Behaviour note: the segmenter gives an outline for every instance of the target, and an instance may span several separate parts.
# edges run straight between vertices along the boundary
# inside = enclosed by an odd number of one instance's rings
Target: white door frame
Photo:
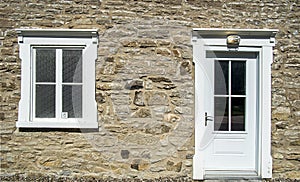
[[[226,39],[228,35],[239,35],[241,38],[238,50],[246,51],[251,49],[259,52],[258,69],[258,95],[257,93],[258,103],[257,109],[258,113],[258,129],[258,157],[258,178],[272,178],[272,172],[271,141],[271,66],[273,59],[273,48],[275,44],[275,34],[279,31],[272,29],[193,29],[192,34],[193,56],[193,60],[195,64],[195,152],[193,160],[193,178],[201,180],[205,178],[205,173],[204,169],[203,156],[204,147],[201,146],[201,142],[204,138],[205,130],[204,107],[203,105],[205,97],[205,87],[201,81],[201,78],[205,77],[205,70],[202,65],[202,60],[205,60],[205,47],[207,46],[227,48]],[[238,176],[229,176],[232,177],[240,177],[247,178],[247,174],[241,174]]]

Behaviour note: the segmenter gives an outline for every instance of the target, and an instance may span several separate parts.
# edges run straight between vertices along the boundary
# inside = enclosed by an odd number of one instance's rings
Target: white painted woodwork
[[[193,59],[195,66],[195,154],[193,160],[193,178],[199,180],[203,179],[238,178],[272,178],[271,140],[271,65],[273,58],[273,48],[275,44],[275,35],[278,30],[272,29],[206,29],[198,28],[192,30]],[[213,85],[211,76],[213,72],[209,63],[205,56],[207,50],[221,51],[254,52],[258,54],[258,60],[247,60],[253,62],[257,65],[248,65],[249,69],[247,75],[247,87],[257,90],[251,93],[255,95],[247,95],[247,101],[246,131],[233,133],[217,132],[213,131],[212,123],[208,122],[208,126],[205,126],[205,111],[209,116],[213,115],[213,99],[212,95]],[[227,35],[238,34],[241,38],[239,48],[235,50],[228,49],[226,43]],[[247,122],[247,120],[252,120],[256,120],[253,123]],[[249,160],[244,156],[249,157]],[[254,69],[254,72],[250,71]]]
[[[96,29],[17,29],[18,37],[18,41],[20,49],[19,55],[22,61],[21,64],[21,98],[19,104],[18,120],[15,125],[19,128],[98,128],[97,109],[97,104],[95,100],[95,61],[97,58],[98,34]],[[82,48],[83,52],[82,56],[83,67],[82,100],[82,118],[70,118],[66,119],[61,116],[61,101],[58,97],[56,101],[58,104],[56,111],[56,118],[34,118],[34,91],[33,87],[34,81],[34,47],[53,47],[58,48],[57,54],[58,52],[65,47],[78,48]],[[57,67],[58,70],[61,67]]]

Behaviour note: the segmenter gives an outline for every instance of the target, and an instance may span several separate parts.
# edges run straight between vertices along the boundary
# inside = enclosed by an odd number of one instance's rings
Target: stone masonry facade
[[[237,1],[225,0],[132,0],[125,1],[115,0],[3,0],[0,3],[0,73],[1,83],[0,99],[1,103],[0,118],[0,135],[1,139],[0,158],[1,169],[0,179],[16,175],[31,176],[47,176],[73,178],[84,177],[102,179],[112,178],[119,179],[151,179],[184,177],[182,178],[192,179],[192,159],[194,152],[194,70],[191,41],[191,28],[241,28],[245,29],[272,28],[279,29],[276,39],[272,69],[272,142],[273,178],[300,179],[300,84],[299,80],[300,54],[300,5],[298,0],[241,0]],[[18,56],[19,50],[15,28],[71,28],[98,28],[99,38],[98,58],[96,62],[96,100],[98,105],[99,131],[89,132],[66,130],[21,131],[15,127],[18,115],[18,104],[20,97],[21,61]]]

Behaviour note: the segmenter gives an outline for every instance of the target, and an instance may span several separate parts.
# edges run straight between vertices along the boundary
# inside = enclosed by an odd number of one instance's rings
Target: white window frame
[[[16,123],[16,127],[21,128],[98,128],[97,104],[95,100],[95,62],[97,58],[98,36],[96,29],[17,29],[19,48],[19,56],[21,60],[21,98],[19,104],[18,120]],[[38,47],[47,47],[56,49],[71,48],[78,48],[82,49],[82,118],[70,118],[66,119],[56,114],[56,118],[35,118],[33,109],[35,104],[33,95],[34,77],[34,65],[33,63],[35,58],[33,49]]]
[[[195,153],[193,159],[193,179],[202,180],[204,179],[203,149],[201,149],[200,142],[203,136],[205,130],[204,123],[205,123],[203,115],[200,113],[203,109],[201,100],[206,96],[201,96],[202,91],[205,87],[200,82],[201,60],[205,60],[205,47],[227,47],[226,41],[227,35],[240,35],[241,38],[239,46],[242,47],[255,49],[259,49],[259,56],[258,84],[259,90],[257,95],[258,99],[258,119],[259,127],[258,125],[259,149],[259,177],[262,178],[272,178],[272,167],[271,144],[271,65],[273,61],[273,48],[275,45],[275,36],[278,30],[274,29],[217,29],[195,28],[192,32],[193,57],[195,65]]]

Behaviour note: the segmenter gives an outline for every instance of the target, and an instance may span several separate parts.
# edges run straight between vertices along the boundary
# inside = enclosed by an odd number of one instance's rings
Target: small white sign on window
[[[68,112],[62,112],[61,115],[62,120],[63,119],[67,119],[68,117]]]

